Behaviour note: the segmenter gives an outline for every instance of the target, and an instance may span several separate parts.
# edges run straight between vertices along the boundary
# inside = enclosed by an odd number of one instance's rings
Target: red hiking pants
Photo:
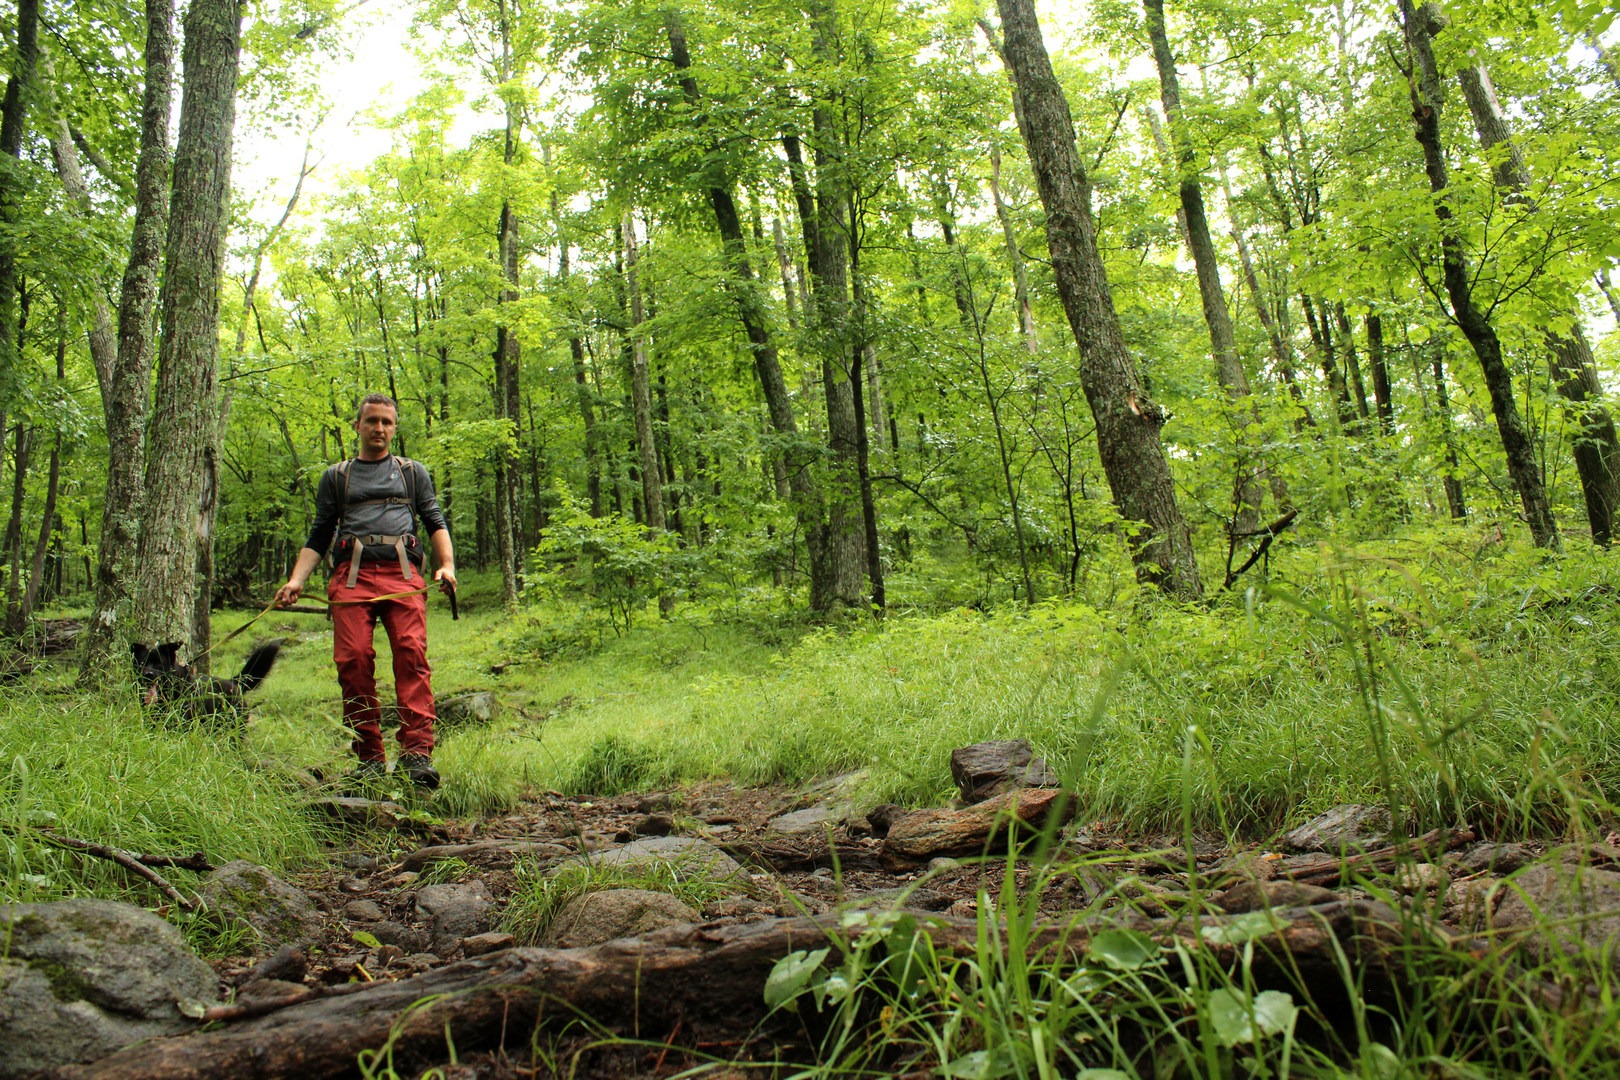
[[[435,702],[430,684],[431,671],[426,658],[426,593],[397,599],[373,600],[394,593],[422,588],[425,580],[413,567],[411,581],[403,581],[397,560],[362,562],[355,587],[346,586],[347,572],[334,572],[327,589],[329,600],[363,602],[335,604],[331,609],[334,637],[334,659],[342,692],[344,719],[355,735],[352,747],[362,761],[385,762],[386,754],[380,727],[380,706],[376,688],[374,631],[380,620],[390,643],[400,726],[397,737],[403,753],[430,755],[434,745]]]

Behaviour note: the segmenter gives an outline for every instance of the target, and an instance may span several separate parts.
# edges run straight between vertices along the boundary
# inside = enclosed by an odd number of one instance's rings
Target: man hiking
[[[395,456],[389,451],[397,426],[397,405],[391,397],[373,392],[362,399],[353,426],[359,438],[358,457],[328,467],[319,481],[313,525],[288,581],[276,593],[275,606],[292,605],[329,546],[334,554],[328,589],[334,634],[334,654],[346,723],[353,732],[360,780],[382,778],[387,768],[375,677],[374,629],[381,621],[391,646],[399,719],[399,768],[418,786],[435,789],[441,780],[433,764],[435,706],[426,654],[426,583],[422,576],[423,553],[415,531],[418,518],[427,531],[441,589],[452,593],[456,585],[453,545],[427,470],[419,463]]]

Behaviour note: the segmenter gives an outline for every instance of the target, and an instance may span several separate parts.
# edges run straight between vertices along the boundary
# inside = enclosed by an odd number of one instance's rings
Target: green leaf
[[[1240,945],[1280,930],[1280,922],[1269,909],[1243,914],[1223,923],[1201,927],[1201,934],[1206,941],[1215,945]]]
[[[357,930],[352,932],[352,939],[357,943],[373,949],[380,948],[383,944],[372,934],[362,930]]]
[[[768,1008],[775,1009],[789,1002],[802,993],[812,977],[831,951],[828,947],[813,951],[796,951],[788,954],[777,961],[767,979],[764,989],[764,999]]]
[[[1255,1034],[1251,1019],[1250,1004],[1247,996],[1240,991],[1224,988],[1211,992],[1208,1001],[1209,1017],[1220,1045],[1228,1048],[1253,1041]]]
[[[1118,971],[1128,971],[1137,970],[1157,961],[1160,955],[1160,947],[1145,933],[1133,930],[1111,929],[1099,933],[1092,941],[1088,950],[1089,956]]]
[[[203,1002],[192,999],[182,999],[176,1003],[178,1011],[183,1015],[192,1019],[201,1019],[206,1015],[207,1007]]]
[[[1252,999],[1240,989],[1222,988],[1211,992],[1209,999],[1210,1018],[1220,1045],[1227,1047],[1253,1042],[1263,1035],[1277,1035],[1292,1029],[1298,1010],[1290,995],[1280,991],[1266,991]]]

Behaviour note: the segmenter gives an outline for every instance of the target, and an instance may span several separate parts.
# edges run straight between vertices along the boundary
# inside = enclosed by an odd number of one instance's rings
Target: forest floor
[[[330,1043],[351,1074],[390,1076],[1016,1076],[1413,1075],[1402,1062],[1430,1061],[1432,1075],[1620,1075],[1619,972],[1602,943],[1620,903],[1615,716],[1620,708],[1620,567],[1598,557],[1547,563],[1531,552],[1426,545],[1421,577],[1385,558],[1326,551],[1275,571],[1300,583],[1197,608],[1144,604],[1129,595],[1019,609],[894,613],[885,624],[813,625],[770,602],[694,605],[616,629],[582,606],[502,610],[470,580],[458,623],[434,607],[431,650],[439,699],[489,694],[494,716],[442,726],[440,791],[422,798],[391,778],[367,796],[395,807],[331,816],[349,766],[322,621],[278,613],[223,650],[215,672],[228,675],[260,633],[287,641],[239,745],[153,723],[125,693],[78,694],[67,660],[47,661],[0,701],[0,824],[14,825],[3,899],[118,898],[167,911],[160,897],[115,866],[27,840],[36,826],[144,852],[195,851],[262,864],[310,896],[319,918],[318,942],[290,969],[248,938],[176,918],[230,993],[252,1003],[254,975],[295,975],[296,1000],[260,1002],[202,1035],[219,1046],[299,1024],[322,1040],[347,1023],[367,1055]],[[992,843],[897,861],[884,827],[909,815],[963,811],[948,759],[957,746],[1026,738],[1075,796],[1068,815],[1025,833],[1016,859]],[[668,894],[691,914],[646,938],[654,953],[545,937],[565,907],[582,896],[626,888]],[[470,983],[499,965],[515,986],[594,971],[573,993],[580,1012],[501,1034],[451,1016],[487,1005]],[[729,855],[742,873],[598,872],[590,860],[664,834]],[[1349,858],[1286,839],[1286,831],[1347,803],[1385,809],[1393,823]],[[423,897],[431,885],[487,907],[458,938]],[[389,996],[408,995],[385,1021],[341,1012]],[[628,961],[650,989],[621,1000],[611,992]],[[1574,876],[1599,903],[1569,906],[1554,886]],[[790,814],[820,809],[805,832],[783,828]],[[167,871],[183,892],[202,889],[204,877]],[[222,635],[254,614],[225,612],[215,622]]]

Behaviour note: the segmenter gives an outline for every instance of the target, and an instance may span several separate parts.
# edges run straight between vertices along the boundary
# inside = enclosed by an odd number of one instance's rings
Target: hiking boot
[[[405,772],[413,784],[431,790],[439,788],[441,780],[440,775],[426,754],[402,754],[397,762],[398,768]]]

